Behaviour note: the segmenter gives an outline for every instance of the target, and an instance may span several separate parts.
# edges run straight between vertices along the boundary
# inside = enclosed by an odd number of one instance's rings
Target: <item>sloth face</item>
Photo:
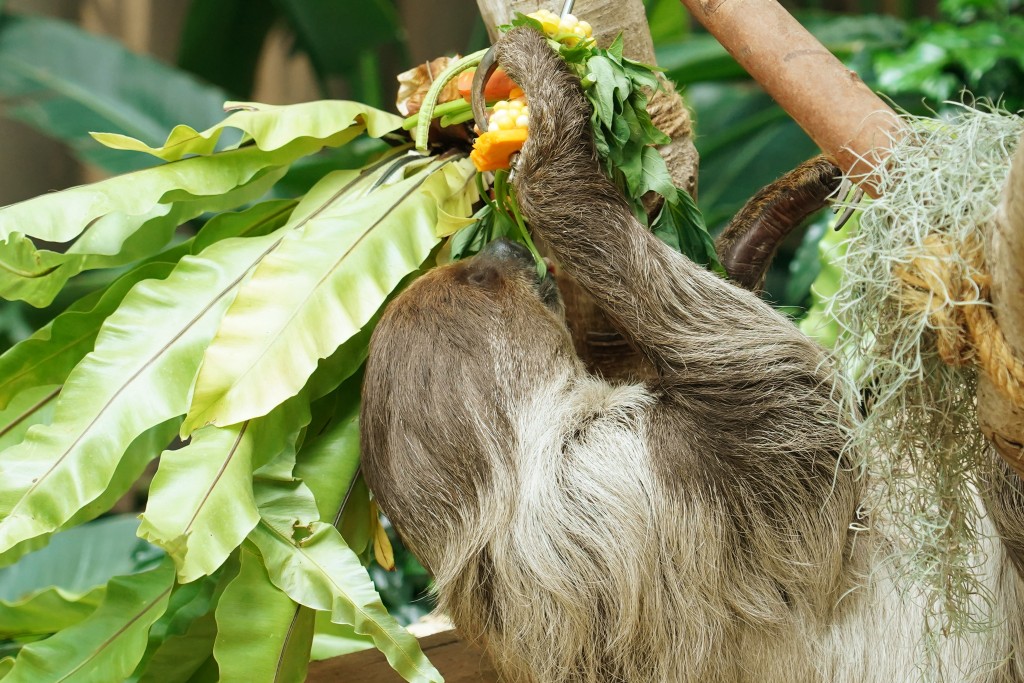
[[[520,244],[504,238],[500,238],[491,242],[475,257],[467,262],[466,271],[467,282],[480,286],[500,286],[502,278],[524,279],[535,287],[537,296],[545,306],[561,316],[563,312],[562,301],[549,264],[548,269],[543,277],[538,276],[535,261],[527,248]]]

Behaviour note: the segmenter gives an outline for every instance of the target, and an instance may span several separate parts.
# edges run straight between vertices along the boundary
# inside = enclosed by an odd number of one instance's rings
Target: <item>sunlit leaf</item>
[[[88,501],[56,530],[70,533],[77,533],[76,527],[96,518],[109,510],[128,493],[141,476],[146,467],[177,433],[181,418],[174,418],[150,428],[133,440],[118,463],[105,490],[94,498]],[[46,546],[51,537],[52,531],[22,540],[0,556],[0,566],[11,564],[26,554]],[[139,521],[131,514],[130,518],[132,542],[138,547],[151,547],[133,537]],[[106,519],[101,524],[108,523]]]
[[[266,151],[278,150],[300,138],[322,141],[323,146],[334,147],[343,145],[365,131],[372,137],[379,137],[401,127],[403,118],[357,102],[334,100],[321,100],[288,105],[276,105],[240,102],[227,102],[225,108],[237,110],[221,122],[203,131],[198,131],[186,125],[175,126],[162,147],[153,148],[138,140],[116,134],[96,133],[92,136],[101,143],[111,148],[144,152],[167,161],[175,161],[191,154],[207,155],[213,153],[221,134],[228,129],[240,130],[260,149]]]
[[[209,197],[214,198],[252,180],[266,168],[285,164],[300,151],[306,153],[316,150],[315,146],[298,144],[294,148],[269,154],[252,147],[229,151],[208,157],[191,158],[59,192],[50,193],[3,208],[0,212],[0,236],[5,240],[17,233],[59,243],[71,240],[104,216],[115,214],[130,216],[146,215],[171,192],[177,192],[181,200]]]
[[[268,169],[286,166],[296,159],[317,151],[323,147],[343,143],[352,138],[351,130],[343,130],[326,138],[300,137],[272,151],[265,151],[251,145],[206,156],[193,157],[94,183],[44,195],[0,209],[0,239],[7,240],[15,232],[51,242],[64,243],[76,237],[99,220],[109,215],[144,216],[159,204],[203,200],[215,207],[223,194],[264,177]]]
[[[439,241],[435,234],[438,206],[457,194],[470,191],[473,168],[469,160],[442,162],[395,184],[381,187],[359,201],[332,201],[332,194],[320,205],[302,203],[291,219],[300,228],[288,233],[279,246],[264,259],[234,301],[205,356],[185,427],[187,431],[206,424],[227,425],[261,415],[300,390],[321,360],[362,329],[404,277],[420,267]]]
[[[833,348],[840,332],[840,324],[834,316],[829,315],[828,302],[839,290],[843,274],[842,264],[847,248],[847,241],[859,228],[859,211],[844,228],[841,232],[827,229],[816,246],[820,256],[820,269],[810,289],[811,297],[811,304],[804,318],[799,323],[800,330],[826,348]]]
[[[0,251],[0,298],[23,300],[34,306],[45,306],[52,302],[71,277],[88,270],[118,267],[158,254],[167,244],[179,226],[209,211],[220,212],[248,203],[263,196],[284,173],[285,167],[278,167],[258,174],[255,180],[222,195],[171,204],[158,204],[143,216],[126,216],[120,213],[109,214],[94,222],[69,249],[61,253],[36,248],[30,239],[20,234],[12,234]]]
[[[373,641],[367,636],[357,634],[352,626],[330,622],[330,613],[317,611],[316,613],[314,638],[310,656],[312,661],[317,661],[365,650],[373,647]]]
[[[101,324],[119,305],[129,290],[144,279],[161,279],[167,276],[175,265],[171,263],[153,263],[134,269],[117,280],[102,293],[98,300],[94,297],[80,305],[74,305],[31,336],[10,349],[0,357],[0,406],[4,406],[26,389],[43,385],[61,385],[74,367],[92,349]]]
[[[48,423],[52,419],[53,409],[60,391],[61,385],[45,384],[31,387],[20,393],[0,413],[0,450],[20,442],[29,428],[35,424]]]
[[[23,541],[53,531],[106,489],[125,449],[138,434],[185,411],[190,388],[202,354],[241,279],[281,237],[273,233],[262,237],[224,240],[206,249],[201,255],[184,257],[166,279],[139,282],[104,324],[93,350],[71,373],[58,400],[52,424],[30,429],[24,442],[5,451],[0,468],[0,553]]]
[[[143,573],[112,579],[108,585],[102,604],[86,619],[44,640],[26,645],[19,653],[11,671],[4,679],[5,683],[39,683],[43,681],[57,681],[73,683],[97,680],[96,672],[101,672],[105,680],[121,680],[131,673],[145,650],[148,629],[164,612],[173,584],[173,565],[167,558],[158,568]]]
[[[319,515],[312,493],[300,481],[260,487],[257,493],[262,519],[250,536],[262,554],[272,582],[297,602],[313,609],[331,611],[333,622],[353,625],[356,633],[370,636],[391,665],[405,680],[418,683],[439,682],[443,679],[420,650],[418,642],[387,613],[364,568],[333,526],[316,521]]]
[[[216,570],[241,543],[260,519],[251,488],[253,472],[288,448],[293,449],[300,428],[309,421],[308,401],[298,397],[283,404],[266,416],[225,428],[209,427],[196,432],[187,446],[162,454],[159,468],[151,484],[149,500],[139,530],[139,536],[166,549],[175,561],[180,582],[187,582]]]
[[[218,631],[214,654],[220,666],[221,681],[243,683],[282,683],[290,681],[301,683],[305,678],[313,636],[315,612],[309,608],[300,606],[271,582],[261,556],[250,542],[241,547],[241,569],[238,575],[227,587],[217,606],[216,614]]]

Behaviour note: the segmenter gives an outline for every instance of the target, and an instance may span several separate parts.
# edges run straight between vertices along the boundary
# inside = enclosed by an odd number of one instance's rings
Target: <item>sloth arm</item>
[[[850,523],[855,519],[860,486],[847,468],[837,467],[844,442],[830,369],[823,351],[755,295],[724,280],[670,249],[637,221],[623,198],[598,167],[589,126],[590,108],[575,77],[539,34],[528,28],[516,28],[497,42],[497,59],[530,99],[530,130],[512,180],[523,215],[554,251],[564,269],[583,286],[641,352],[651,360],[661,376],[653,387],[658,398],[646,434],[652,460],[662,481],[688,502],[695,539],[719,538],[717,584],[730,608],[755,620],[759,608],[788,612],[788,605],[807,605],[821,615],[828,614],[845,582]]]
[[[552,248],[566,271],[588,290],[628,337],[655,364],[663,378],[683,387],[741,401],[751,382],[772,382],[796,371],[815,373],[821,355],[792,325],[754,295],[731,284],[675,252],[651,234],[633,216],[627,203],[598,167],[589,125],[590,109],[578,81],[537,32],[525,27],[512,30],[497,43],[497,59],[527,94],[531,112],[530,133],[517,162],[513,183],[524,217]]]

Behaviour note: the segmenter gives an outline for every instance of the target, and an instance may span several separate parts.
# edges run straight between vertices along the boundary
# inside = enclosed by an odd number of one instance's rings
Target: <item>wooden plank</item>
[[[498,677],[483,651],[462,641],[452,630],[434,634],[420,639],[421,648],[448,683],[497,683]],[[402,678],[394,673],[384,657],[379,651],[373,649],[334,658],[310,663],[306,683],[402,683]]]

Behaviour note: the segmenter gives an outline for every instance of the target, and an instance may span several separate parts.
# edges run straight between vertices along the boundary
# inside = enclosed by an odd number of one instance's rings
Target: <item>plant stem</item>
[[[419,115],[415,137],[416,149],[424,152],[427,150],[430,121],[434,116],[434,111],[437,105],[437,99],[445,85],[461,72],[478,65],[487,50],[485,49],[466,56],[452,63],[439,74],[425,96]]]
[[[471,104],[460,97],[459,99],[442,103],[436,105],[433,111],[433,117],[442,116],[463,111],[471,111]],[[403,120],[402,128],[405,130],[411,130],[417,127],[420,117],[422,110],[408,117]]]

